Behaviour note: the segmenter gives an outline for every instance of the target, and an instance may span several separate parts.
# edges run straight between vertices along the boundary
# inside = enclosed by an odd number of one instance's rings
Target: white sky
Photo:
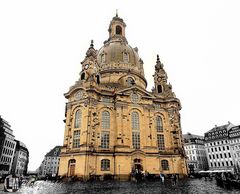
[[[129,44],[133,47],[138,46],[140,57],[144,60],[145,76],[148,81],[148,90],[150,91],[153,85],[153,76],[156,57],[158,53],[168,75],[168,81],[173,85],[173,90],[182,103],[181,117],[183,133],[189,132],[200,135],[209,130],[216,124],[221,126],[229,121],[236,125],[240,124],[239,114],[240,106],[239,75],[240,71],[240,1],[226,0],[182,0],[156,1],[152,0],[142,1],[113,0],[71,1],[54,0],[36,1],[17,1],[1,0],[0,8],[0,115],[11,124],[15,137],[26,144],[30,152],[29,170],[34,170],[39,166],[45,154],[56,145],[62,145],[64,133],[64,116],[66,100],[63,95],[78,79],[81,68],[80,62],[84,59],[86,51],[89,47],[91,39],[94,39],[95,48],[99,49],[108,37],[108,26],[117,9],[127,25],[126,34]]]

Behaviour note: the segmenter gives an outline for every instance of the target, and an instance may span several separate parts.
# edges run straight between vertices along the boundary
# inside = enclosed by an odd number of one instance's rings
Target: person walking
[[[163,173],[160,173],[160,177],[162,184],[164,184],[165,178]]]

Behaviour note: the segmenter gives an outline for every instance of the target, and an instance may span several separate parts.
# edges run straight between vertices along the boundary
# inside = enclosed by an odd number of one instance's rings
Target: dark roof
[[[186,139],[202,139],[203,141],[204,137],[203,136],[191,134],[192,133],[186,133],[188,134],[183,134],[183,138]]]
[[[56,157],[60,155],[60,153],[62,146],[56,146],[44,156],[48,157],[51,156],[52,157]]]
[[[234,126],[231,122],[227,122],[229,123],[224,125],[218,126],[216,125],[215,127],[205,133],[205,134],[211,132],[219,131],[222,130],[227,129],[227,131],[233,127]]]

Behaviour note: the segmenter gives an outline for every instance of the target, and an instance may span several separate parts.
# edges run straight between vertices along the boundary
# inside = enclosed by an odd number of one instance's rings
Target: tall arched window
[[[157,91],[159,94],[162,93],[162,86],[160,85],[157,86]]]
[[[107,111],[103,111],[102,114],[102,129],[110,129],[110,113]]]
[[[122,30],[121,26],[117,25],[116,28],[116,34],[118,35],[122,35]]]
[[[108,159],[102,159],[101,162],[101,171],[109,171],[110,169],[110,160]]]
[[[80,128],[81,127],[81,123],[82,113],[80,109],[76,111],[75,116],[74,128]]]
[[[103,54],[105,53],[101,54],[101,63],[105,63],[105,54]]]
[[[125,63],[129,62],[129,56],[127,52],[124,52],[123,55],[123,62],[127,62]]]
[[[160,116],[157,116],[156,119],[156,126],[157,132],[163,132],[163,128],[162,119]]]
[[[162,160],[161,162],[162,170],[169,170],[169,165],[167,160]]]
[[[82,73],[81,76],[81,80],[85,80],[85,73]]]
[[[137,112],[133,112],[132,115],[132,144],[134,149],[140,149],[140,134],[139,119],[139,114]]]
[[[139,114],[137,112],[133,112],[132,115],[132,130],[139,130]]]

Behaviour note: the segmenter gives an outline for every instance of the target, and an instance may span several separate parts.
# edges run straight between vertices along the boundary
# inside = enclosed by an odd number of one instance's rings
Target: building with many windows
[[[13,132],[9,123],[0,116],[0,129],[1,133],[0,142],[0,176],[10,174],[11,172],[13,160],[14,155],[15,151],[16,142],[14,141],[15,135],[14,137]]]
[[[208,163],[207,156],[204,144],[204,136],[194,135],[190,133],[188,133],[183,135],[184,141],[184,146],[187,157],[187,165],[190,173],[198,172],[199,171],[204,170],[208,170]]]
[[[143,61],[139,56],[137,47],[133,48],[129,45],[125,35],[126,24],[117,14],[110,23],[108,31],[110,36],[99,50],[95,49],[92,41],[89,49],[87,50],[85,59],[81,62],[82,68],[79,79],[69,90],[65,95],[68,101],[66,105],[65,120],[66,125],[65,129],[63,146],[61,153],[59,171],[59,175],[64,176],[77,176],[86,179],[93,175],[99,176],[112,175],[117,178],[128,179],[131,172],[135,171],[136,169],[146,171],[152,174],[158,174],[161,172],[165,174],[174,174],[185,175],[187,174],[179,112],[181,108],[180,102],[173,92],[171,84],[167,82],[168,77],[158,56],[155,66],[154,81],[154,89],[150,92],[146,90],[147,82],[144,76]]]
[[[233,160],[233,164],[240,169],[240,125],[236,126],[235,126],[230,129],[228,133],[229,139],[230,150],[232,154]]]
[[[46,176],[54,177],[58,175],[59,162],[60,158],[60,154],[61,146],[56,146],[46,154],[43,161],[38,170],[38,174],[41,176],[45,177]]]
[[[15,139],[16,145],[16,147],[14,157],[12,168],[12,173],[18,176],[26,175],[27,174],[29,159],[29,152],[25,144],[20,141],[16,140]]]
[[[210,131],[206,132],[204,136],[205,140],[205,146],[208,158],[208,162],[210,170],[217,170],[221,169],[226,170],[233,170],[233,164],[234,166],[232,153],[230,149],[230,144],[228,138],[228,134],[230,129],[235,126],[232,123],[228,122],[228,124],[220,126],[216,126],[212,129]]]

